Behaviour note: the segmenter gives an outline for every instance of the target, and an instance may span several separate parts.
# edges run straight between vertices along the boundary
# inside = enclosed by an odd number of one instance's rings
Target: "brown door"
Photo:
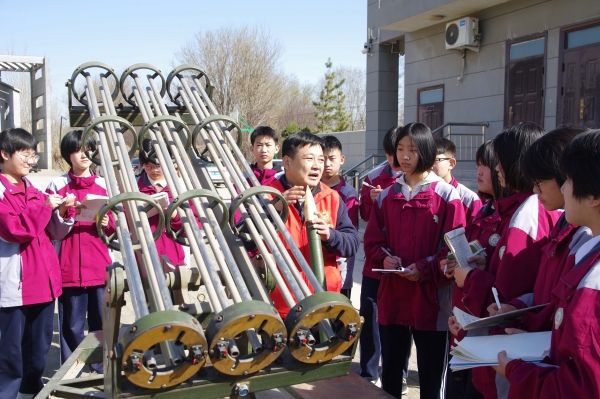
[[[545,37],[540,37],[517,42],[508,42],[508,53],[507,80],[506,85],[507,89],[505,113],[505,126],[511,126],[520,122],[535,122],[543,127],[544,87],[545,41]]]
[[[593,128],[600,128],[600,25],[595,25],[563,32],[562,43],[561,84],[558,105],[557,125],[564,125]]]
[[[424,88],[418,90],[418,121],[426,124],[432,130],[434,130],[443,124],[444,94],[444,87],[443,86],[436,86]]]

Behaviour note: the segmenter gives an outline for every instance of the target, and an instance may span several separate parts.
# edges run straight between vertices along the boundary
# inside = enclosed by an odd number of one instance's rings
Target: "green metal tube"
[[[324,290],[326,290],[326,285],[324,269],[324,264],[322,247],[321,240],[312,222],[307,222],[306,225],[307,235],[307,239],[309,246],[311,262],[312,269],[317,279],[321,285]]]

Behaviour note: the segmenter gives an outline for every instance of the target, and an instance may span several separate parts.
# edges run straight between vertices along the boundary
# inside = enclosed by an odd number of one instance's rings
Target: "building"
[[[367,55],[367,135],[378,140],[367,140],[365,155],[380,151],[381,140],[387,129],[398,122],[398,68],[400,55],[404,55],[404,120],[427,122],[433,129],[449,123],[482,123],[483,127],[454,127],[451,139],[464,133],[481,136],[463,146],[463,159],[472,159],[477,143],[494,136],[504,127],[522,121],[534,121],[548,129],[563,125],[570,125],[600,128],[600,0],[368,0],[368,31],[364,51]]]

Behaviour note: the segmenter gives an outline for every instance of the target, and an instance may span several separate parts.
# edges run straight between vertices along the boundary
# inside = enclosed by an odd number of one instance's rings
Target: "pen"
[[[376,189],[378,188],[370,184],[365,181],[364,182],[363,180],[362,185],[368,186],[367,187],[372,189]]]
[[[501,306],[498,294],[496,287],[492,287],[492,291],[496,304],[498,308],[498,311],[501,312]]]
[[[401,263],[401,259],[393,255],[389,250],[384,247],[381,247],[382,250],[387,256],[398,259],[400,261],[400,265],[398,265],[396,269],[401,271],[404,270]]]

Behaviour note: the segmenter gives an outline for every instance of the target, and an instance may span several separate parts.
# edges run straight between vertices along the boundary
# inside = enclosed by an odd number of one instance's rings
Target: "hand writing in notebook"
[[[491,303],[487,308],[487,310],[490,316],[491,316],[516,310],[516,307],[512,305],[503,303],[500,304],[500,309],[499,309],[497,304],[495,303]]]

